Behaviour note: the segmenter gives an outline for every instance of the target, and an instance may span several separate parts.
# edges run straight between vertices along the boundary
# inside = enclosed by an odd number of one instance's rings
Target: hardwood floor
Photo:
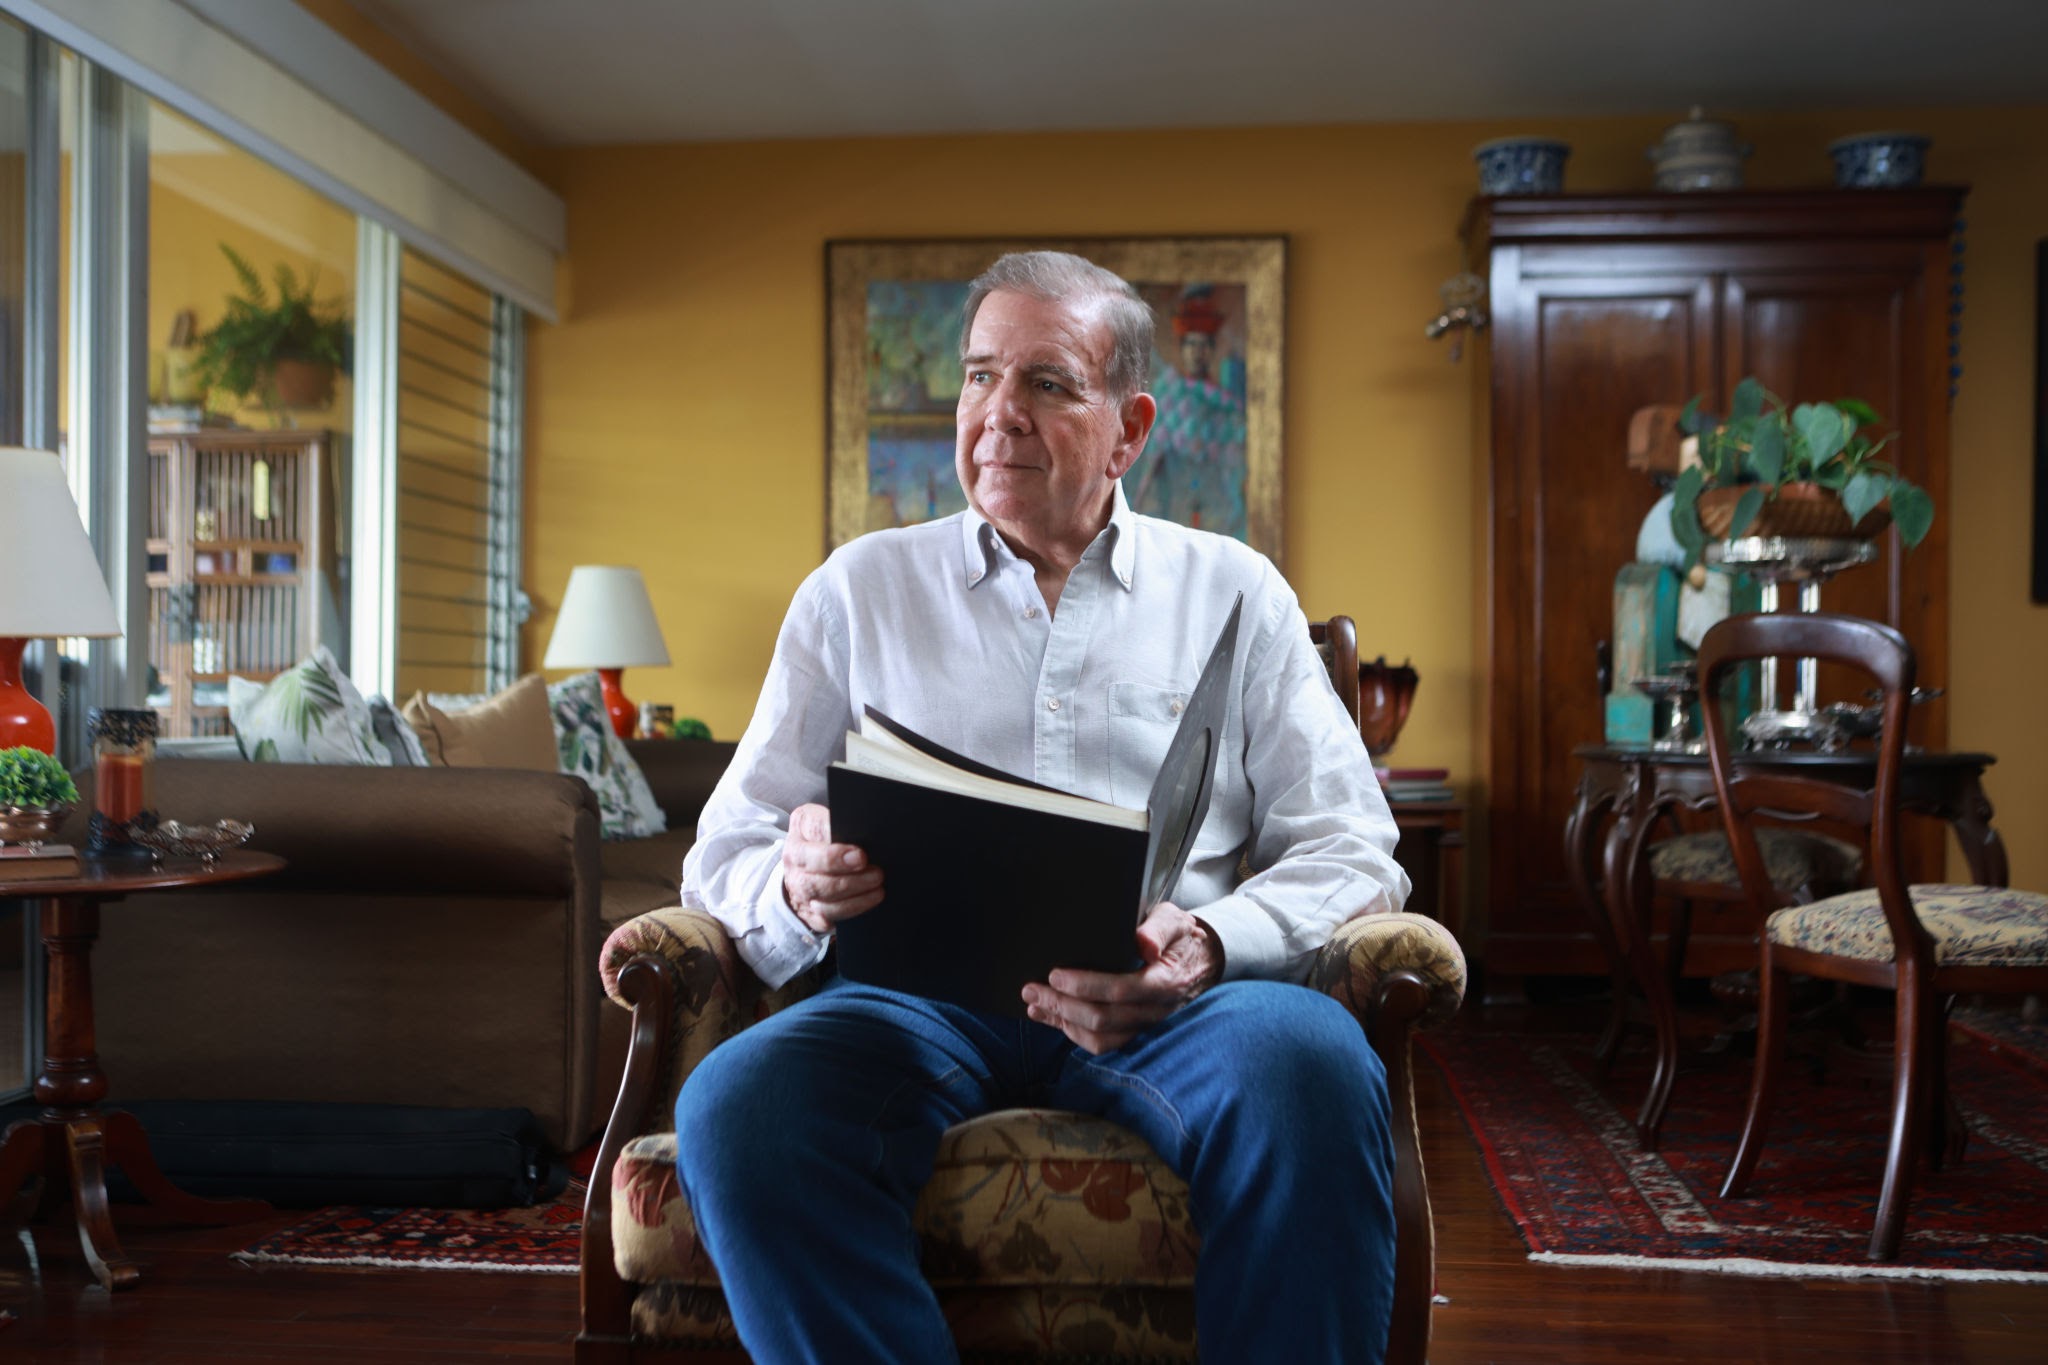
[[[1439,1286],[1451,1301],[1435,1310],[1433,1360],[1437,1362],[1645,1362],[1686,1360],[1912,1362],[2038,1361],[2048,1338],[2048,1285],[1768,1280],[1696,1273],[1561,1268],[1529,1263],[1513,1226],[1494,1200],[1478,1155],[1436,1071],[1419,1067],[1421,1113],[1439,1240]],[[575,1276],[244,1267],[227,1255],[299,1215],[232,1229],[147,1228],[125,1209],[120,1234],[143,1268],[139,1288],[113,1297],[91,1286],[68,1230],[39,1224],[30,1244],[10,1232],[0,1244],[0,1307],[17,1318],[0,1324],[0,1362],[116,1362],[120,1365],[211,1365],[215,1362],[386,1363],[393,1365],[472,1365],[522,1359],[569,1360],[578,1310]]]

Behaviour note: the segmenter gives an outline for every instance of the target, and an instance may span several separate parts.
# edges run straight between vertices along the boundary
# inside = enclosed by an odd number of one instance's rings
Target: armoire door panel
[[[1496,655],[1496,750],[1517,753],[1516,818],[1494,825],[1505,844],[1498,851],[1518,869],[1515,901],[1504,905],[1495,932],[1514,933],[1517,922],[1573,914],[1558,837],[1575,795],[1576,773],[1554,757],[1604,734],[1604,702],[1596,683],[1596,646],[1611,636],[1613,578],[1633,558],[1641,523],[1660,493],[1649,478],[1626,467],[1628,425],[1636,409],[1709,384],[1716,354],[1714,286],[1708,279],[1550,278],[1530,283],[1519,292],[1519,308],[1539,338],[1541,367],[1522,377],[1534,392],[1513,478],[1522,495],[1521,542],[1496,563],[1496,590],[1515,605],[1509,617],[1525,624],[1519,655]]]

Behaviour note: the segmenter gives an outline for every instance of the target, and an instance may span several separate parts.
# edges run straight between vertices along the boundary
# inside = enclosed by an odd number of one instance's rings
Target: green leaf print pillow
[[[548,696],[555,723],[561,772],[582,778],[598,797],[603,838],[610,840],[636,838],[665,832],[666,818],[632,754],[614,732],[604,704],[598,674],[585,672],[549,685]]]
[[[251,761],[372,766],[391,766],[391,752],[376,739],[373,716],[366,701],[325,646],[316,646],[310,655],[264,684],[234,675],[228,681],[230,723],[245,756]]]

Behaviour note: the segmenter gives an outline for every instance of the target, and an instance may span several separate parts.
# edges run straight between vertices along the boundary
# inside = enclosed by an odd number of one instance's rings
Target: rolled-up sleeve
[[[683,862],[683,904],[709,913],[727,929],[743,962],[771,989],[823,960],[831,936],[812,933],[787,905],[782,892],[781,858],[793,809],[826,799],[825,772],[843,753],[844,735],[850,724],[844,625],[814,574],[798,591],[785,618],[757,705],[732,761],[701,813],[696,840]]]

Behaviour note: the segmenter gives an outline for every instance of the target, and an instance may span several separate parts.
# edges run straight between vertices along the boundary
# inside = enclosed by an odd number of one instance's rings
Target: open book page
[[[861,732],[847,732],[845,761],[840,766],[925,787],[1055,815],[1063,815],[1104,825],[1141,831],[1147,828],[1147,813],[1081,797],[964,771],[915,748],[890,731],[865,720]]]

